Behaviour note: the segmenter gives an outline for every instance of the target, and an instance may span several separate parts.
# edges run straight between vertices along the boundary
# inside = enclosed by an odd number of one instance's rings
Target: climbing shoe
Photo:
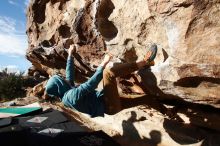
[[[157,45],[155,44],[153,44],[148,51],[145,56],[144,59],[146,61],[147,65],[152,66],[155,64],[154,60],[156,56],[157,52]]]

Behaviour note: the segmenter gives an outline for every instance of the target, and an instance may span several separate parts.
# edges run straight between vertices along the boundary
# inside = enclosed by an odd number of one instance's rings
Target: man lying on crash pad
[[[146,53],[144,59],[140,61],[131,63],[125,63],[115,66],[111,68],[107,68],[106,66],[112,58],[112,55],[108,54],[105,55],[103,60],[92,77],[85,82],[76,87],[74,84],[75,77],[74,74],[74,66],[73,59],[72,55],[76,50],[77,45],[71,45],[68,50],[68,56],[66,66],[66,80],[60,76],[56,75],[52,76],[48,81],[45,89],[47,94],[51,97],[59,97],[65,106],[69,107],[84,113],[88,114],[92,117],[100,116],[104,116],[104,113],[111,114],[115,114],[121,110],[121,105],[119,95],[117,88],[116,77],[124,76],[130,74],[135,71],[147,66],[154,64],[154,59],[156,55],[157,51],[157,45],[152,45],[150,49]],[[97,91],[95,90],[102,79],[104,84],[103,87],[104,89],[101,91]]]

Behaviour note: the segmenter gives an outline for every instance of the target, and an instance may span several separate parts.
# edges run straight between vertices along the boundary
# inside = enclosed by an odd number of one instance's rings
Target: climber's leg
[[[119,94],[117,88],[116,77],[122,77],[132,73],[133,72],[137,70],[142,68],[147,65],[150,66],[154,65],[154,61],[153,61],[156,55],[157,51],[157,47],[156,45],[152,45],[150,49],[146,54],[144,59],[141,61],[134,63],[126,63],[115,66],[110,69],[105,69],[103,74],[104,92],[106,108],[106,113],[110,114],[114,114],[120,111],[121,110],[121,106]]]

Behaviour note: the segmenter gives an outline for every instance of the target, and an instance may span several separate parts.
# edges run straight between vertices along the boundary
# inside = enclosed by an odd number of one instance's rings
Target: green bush
[[[23,73],[15,74],[17,73],[7,73],[7,69],[4,69],[4,70],[0,72],[0,100],[10,100],[14,98],[21,97],[23,97],[25,94],[25,90],[23,86],[24,84]]]

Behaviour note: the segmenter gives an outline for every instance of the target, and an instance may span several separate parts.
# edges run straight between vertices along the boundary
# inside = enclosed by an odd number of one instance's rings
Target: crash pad
[[[35,112],[42,111],[42,109],[40,105],[38,104],[40,103],[35,102],[37,103],[30,104],[25,106],[17,107],[16,107],[0,108],[0,118],[5,118],[18,116],[25,115]]]

